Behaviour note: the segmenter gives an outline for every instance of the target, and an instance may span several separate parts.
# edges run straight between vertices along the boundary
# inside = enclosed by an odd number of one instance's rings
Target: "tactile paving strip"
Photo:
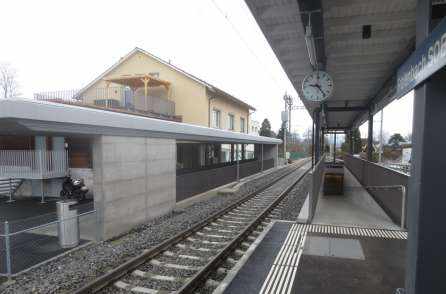
[[[364,237],[369,237],[391,239],[407,239],[407,232],[403,231],[379,229],[354,227],[324,225],[302,224],[293,224],[279,252],[276,257],[272,267],[268,274],[260,291],[261,294],[272,293],[283,294],[287,294],[291,293],[293,283],[297,270],[299,262],[303,252],[306,237],[308,232],[325,234]]]

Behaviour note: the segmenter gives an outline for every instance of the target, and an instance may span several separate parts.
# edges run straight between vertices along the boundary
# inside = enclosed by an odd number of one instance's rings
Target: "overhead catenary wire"
[[[283,92],[283,88],[286,88],[282,86],[281,87],[279,82],[274,75],[270,71],[266,65],[264,64],[260,58],[250,46],[241,33],[231,20],[227,14],[221,8],[216,2],[215,0],[211,0],[214,6],[218,11],[225,19],[237,36],[247,49],[250,53],[257,61],[262,68],[263,66],[263,69],[269,76],[274,82],[278,89],[279,90]]]

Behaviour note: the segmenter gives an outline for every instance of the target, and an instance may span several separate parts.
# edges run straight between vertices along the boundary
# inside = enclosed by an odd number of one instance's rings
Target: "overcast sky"
[[[280,127],[280,112],[283,108],[282,96],[286,92],[297,98],[297,94],[277,60],[243,0],[202,0],[186,1],[182,0],[110,1],[79,0],[75,1],[42,1],[3,0],[1,4],[2,16],[0,20],[2,31],[0,50],[0,62],[6,62],[17,69],[23,97],[32,97],[33,92],[81,88],[135,47],[140,47],[221,88],[256,107],[255,119],[260,122],[266,117],[271,120],[274,131]],[[384,119],[384,129],[391,133],[398,132],[405,134],[411,132],[410,124],[412,99],[397,100],[398,105],[385,110]],[[311,120],[306,111],[294,111],[292,129],[301,133],[311,125]]]

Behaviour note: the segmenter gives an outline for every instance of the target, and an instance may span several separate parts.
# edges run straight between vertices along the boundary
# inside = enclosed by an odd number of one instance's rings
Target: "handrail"
[[[60,220],[56,220],[54,221],[48,222],[44,224],[29,228],[15,232],[10,233],[6,234],[0,234],[0,237],[12,236],[16,235],[30,231],[36,230],[41,228],[46,227],[51,225],[56,224],[60,222]],[[94,213],[95,213],[98,211],[95,209],[89,211],[78,214],[74,217],[73,218],[83,217],[82,216]],[[7,221],[10,225],[15,223],[13,223]],[[72,218],[67,218],[63,220],[68,220]]]
[[[0,150],[0,177],[11,178],[31,178],[29,179],[57,177],[65,176],[68,170],[68,152],[65,150]]]
[[[170,117],[171,116],[175,116],[175,102],[169,99],[151,95],[145,96],[143,94],[132,91],[128,91],[123,87],[109,87],[105,88],[98,88],[83,92],[80,90],[67,90],[48,92],[34,93],[34,99],[39,100],[65,104],[72,104],[80,106],[100,108],[122,112],[123,111],[142,115],[152,113]]]
[[[350,157],[350,158],[362,161],[376,166],[384,169],[392,171],[404,176],[409,177],[410,175],[401,171],[396,169],[390,168],[388,166],[380,164],[375,162],[369,161],[365,159],[358,157],[352,155],[345,152],[343,156]]]

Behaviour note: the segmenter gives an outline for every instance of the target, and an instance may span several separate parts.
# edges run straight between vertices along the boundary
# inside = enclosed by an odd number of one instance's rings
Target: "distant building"
[[[250,124],[249,134],[254,135],[259,135],[260,127],[260,123],[258,121],[252,120],[251,119]]]
[[[411,142],[406,142],[400,144],[402,150],[401,153],[401,163],[407,164],[411,162],[411,156],[412,146]]]
[[[255,109],[250,105],[220,89],[147,52],[139,48],[135,48],[85,87],[78,91],[64,91],[35,93],[35,98],[54,102],[73,103],[96,108],[105,108],[114,111],[137,114],[203,126],[245,133],[250,133],[250,111]]]

